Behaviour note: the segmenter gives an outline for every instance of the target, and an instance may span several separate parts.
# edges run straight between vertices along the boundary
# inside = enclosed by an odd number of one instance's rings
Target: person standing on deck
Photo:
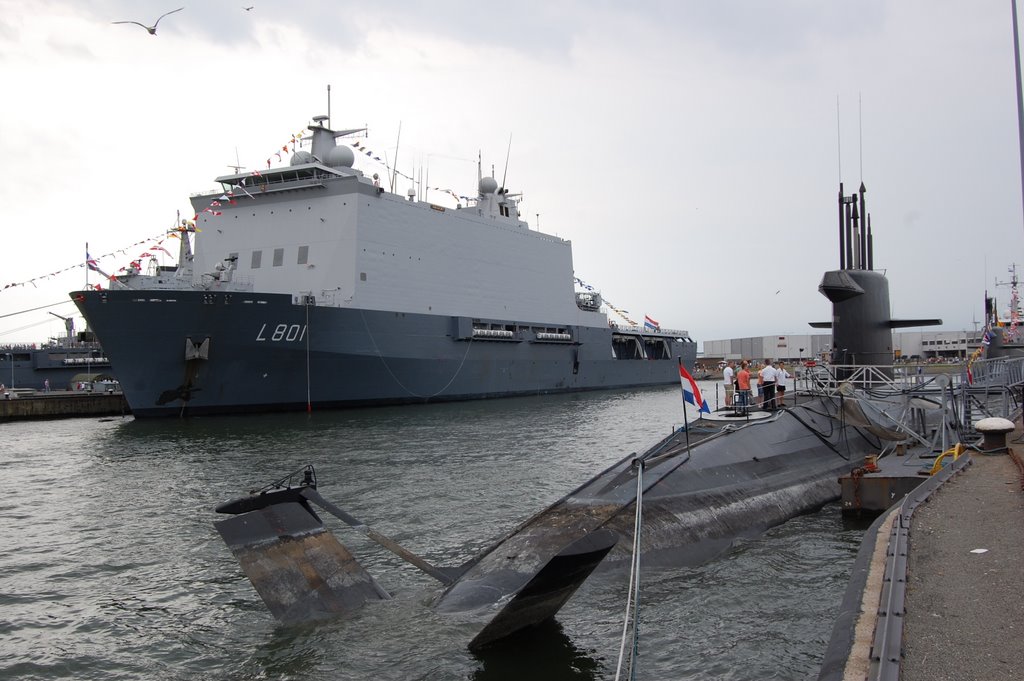
[[[776,393],[775,407],[780,407],[784,406],[784,397],[787,387],[786,381],[790,378],[790,375],[784,367],[784,363],[780,360],[775,367],[776,381],[775,389]]]
[[[763,397],[761,404],[762,409],[774,409],[776,374],[775,370],[770,359],[765,359],[765,365],[759,373],[759,383],[762,385]]]
[[[731,407],[733,404],[735,389],[735,383],[736,379],[735,374],[735,362],[730,359],[723,371],[723,378],[725,385],[725,407]]]
[[[757,379],[756,383],[757,389],[757,397],[756,401],[759,406],[763,403],[763,364],[760,369],[757,370]]]
[[[750,391],[750,374],[748,370],[748,362],[742,359],[739,372],[736,375],[737,390],[736,397],[743,413],[745,414],[749,403]]]

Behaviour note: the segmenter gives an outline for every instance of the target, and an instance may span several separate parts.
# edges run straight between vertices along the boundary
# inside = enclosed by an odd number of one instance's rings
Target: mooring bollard
[[[1015,427],[1013,422],[1007,419],[999,417],[990,417],[978,421],[975,425],[975,430],[983,434],[983,442],[982,447],[984,452],[989,453],[993,453],[1007,450],[1006,437],[1008,434],[1014,431]]]

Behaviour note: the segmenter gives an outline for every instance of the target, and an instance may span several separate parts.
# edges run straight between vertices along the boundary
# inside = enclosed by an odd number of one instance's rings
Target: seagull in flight
[[[120,21],[112,22],[112,24],[135,24],[145,29],[151,35],[156,35],[157,26],[162,18],[171,14],[181,11],[185,7],[182,7],[166,13],[157,18],[157,19],[152,26],[146,26],[143,24],[136,21]]]

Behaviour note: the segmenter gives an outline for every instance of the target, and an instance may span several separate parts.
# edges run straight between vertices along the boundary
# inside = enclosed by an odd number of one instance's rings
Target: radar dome
[[[332,167],[352,167],[354,160],[354,154],[351,148],[347,146],[335,146],[326,153],[325,164]]]
[[[483,177],[479,183],[479,191],[483,194],[490,194],[495,192],[498,186],[498,185],[495,179],[491,177]]]
[[[313,161],[311,153],[302,149],[293,154],[290,160],[290,165],[293,166],[310,163]]]

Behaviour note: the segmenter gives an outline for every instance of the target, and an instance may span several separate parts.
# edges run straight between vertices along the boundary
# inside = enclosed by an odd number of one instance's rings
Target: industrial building
[[[795,362],[813,359],[821,360],[828,359],[832,349],[832,334],[780,334],[776,335],[703,341],[702,360],[734,359],[762,360],[769,359]],[[983,331],[893,331],[893,360],[926,360],[942,359],[953,360],[966,358],[982,343]]]

